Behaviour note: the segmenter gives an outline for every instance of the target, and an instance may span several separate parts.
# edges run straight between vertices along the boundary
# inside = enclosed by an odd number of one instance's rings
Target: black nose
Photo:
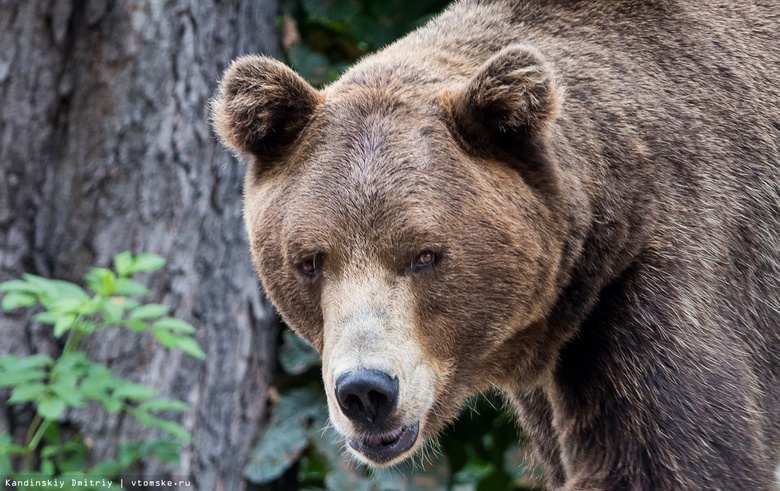
[[[339,377],[336,383],[336,396],[343,413],[353,421],[370,425],[382,425],[395,408],[398,395],[398,379],[378,370],[359,370],[345,373]]]

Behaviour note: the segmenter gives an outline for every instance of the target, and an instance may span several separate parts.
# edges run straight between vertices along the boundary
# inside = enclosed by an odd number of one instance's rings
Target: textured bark
[[[79,281],[90,264],[107,265],[113,255],[126,249],[158,253],[169,259],[166,268],[148,278],[155,293],[148,299],[174,306],[174,313],[199,327],[197,338],[209,356],[205,362],[158,347],[151,338],[111,329],[86,342],[92,359],[107,361],[117,373],[159,388],[161,395],[188,401],[193,408],[180,419],[194,434],[194,443],[184,453],[180,469],[170,470],[149,462],[142,471],[148,476],[168,472],[191,477],[199,490],[244,490],[241,472],[264,415],[267,390],[271,376],[276,325],[272,309],[262,295],[248,256],[240,212],[242,169],[217,145],[208,125],[208,102],[221,72],[233,57],[247,52],[275,53],[275,1],[208,1],[202,2],[138,0],[0,0],[0,281],[18,276],[21,271]],[[108,415],[95,406],[68,413],[68,417],[96,442],[94,451],[97,458],[112,456],[118,441],[159,437],[130,419]],[[56,352],[59,347],[46,328],[29,323],[25,315],[0,317],[0,353]],[[30,413],[7,407],[0,416],[0,430],[23,431]]]

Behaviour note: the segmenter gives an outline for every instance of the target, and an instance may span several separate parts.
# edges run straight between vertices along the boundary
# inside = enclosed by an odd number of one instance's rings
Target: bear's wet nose
[[[345,416],[357,423],[361,423],[373,426],[382,425],[395,408],[398,396],[398,377],[390,377],[387,373],[377,370],[358,370],[345,373],[337,379],[335,392],[340,407]]]

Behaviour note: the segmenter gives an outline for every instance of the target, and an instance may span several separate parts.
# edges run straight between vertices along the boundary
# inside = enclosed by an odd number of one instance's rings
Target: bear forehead
[[[459,150],[447,133],[446,127],[434,108],[427,110],[411,107],[402,101],[364,92],[361,97],[346,97],[325,103],[301,139],[305,149],[294,156],[298,192],[304,198],[330,203],[344,209],[355,208],[361,213],[368,211],[363,207],[390,206],[399,198],[411,205],[417,205],[419,200],[427,201],[436,198],[449,187],[453,180],[469,172],[457,164],[460,159]]]
[[[460,208],[458,199],[447,199],[447,195],[452,192],[451,179],[430,172],[431,165],[426,156],[392,151],[380,142],[367,139],[356,146],[339,153],[337,145],[329,145],[326,154],[314,156],[302,166],[296,185],[286,197],[285,228],[290,236],[303,238],[317,236],[329,242],[349,242],[361,238],[377,243],[394,238],[406,237],[409,241],[416,237],[435,235],[440,228],[450,221],[447,217]]]
[[[375,94],[374,98],[344,97],[327,101],[302,137],[302,149],[293,157],[291,187],[281,198],[286,201],[284,223],[287,236],[305,241],[317,236],[321,241],[345,243],[358,238],[375,242],[433,240],[463,207],[465,182],[474,171],[458,162],[462,159],[456,144],[448,140],[447,129],[434,110],[407,110],[405,102]]]
[[[427,143],[423,137],[436,135],[441,136],[445,133],[444,114],[435,91],[418,87],[414,90],[403,86],[395,87],[384,87],[373,84],[343,84],[334,86],[326,91],[325,99],[313,119],[321,124],[312,126],[319,126],[323,135],[331,141],[348,141],[352,145],[362,148],[400,144],[395,150],[410,148],[403,143]]]

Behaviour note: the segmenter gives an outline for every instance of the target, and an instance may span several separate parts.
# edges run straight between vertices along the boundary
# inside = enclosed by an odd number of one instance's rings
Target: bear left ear
[[[325,97],[296,73],[279,61],[263,56],[249,55],[233,61],[220,82],[218,93],[211,103],[213,125],[224,144],[243,156],[251,155],[258,158],[259,163],[266,165],[284,154],[310,120],[316,108]]]
[[[503,147],[519,141],[520,143],[540,137],[556,116],[560,99],[552,71],[538,51],[530,46],[515,45],[503,49],[487,60],[464,86],[443,95],[441,100],[456,133],[474,150],[479,151],[493,148],[497,145]]]

